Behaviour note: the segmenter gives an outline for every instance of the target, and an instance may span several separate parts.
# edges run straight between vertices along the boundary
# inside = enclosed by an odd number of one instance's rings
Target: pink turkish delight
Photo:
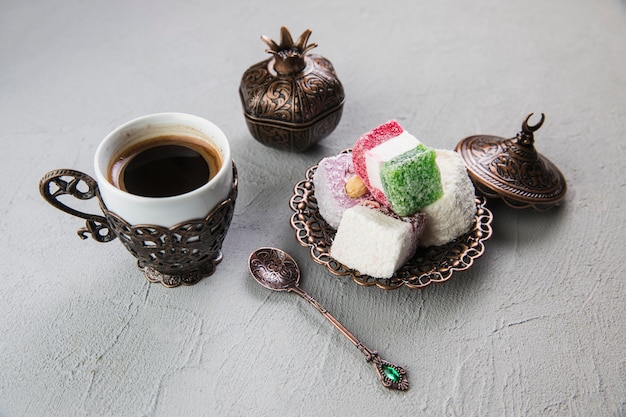
[[[379,188],[372,187],[371,181],[368,175],[366,160],[366,152],[385,142],[390,139],[400,135],[404,130],[394,119],[377,127],[360,137],[356,142],[352,151],[352,158],[356,174],[359,175],[372,194],[375,199],[383,204],[389,205],[383,191]]]

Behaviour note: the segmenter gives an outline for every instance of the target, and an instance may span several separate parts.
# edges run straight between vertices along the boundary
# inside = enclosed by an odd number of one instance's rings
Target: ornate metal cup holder
[[[238,189],[237,169],[233,161],[233,184],[228,198],[223,201],[204,218],[186,221],[168,228],[156,225],[131,225],[119,216],[107,209],[100,196],[97,183],[92,177],[79,171],[64,169],[51,171],[42,178],[39,185],[41,196],[53,206],[65,212],[86,220],[86,225],[78,230],[78,235],[83,239],[87,239],[89,234],[98,242],[104,243],[119,238],[129,252],[138,259],[138,268],[143,271],[147,281],[158,282],[167,287],[176,287],[180,285],[192,285],[198,282],[204,277],[212,275],[223,257],[221,247],[232,220]],[[80,200],[86,200],[96,197],[105,216],[82,213],[67,206],[57,199],[64,195],[69,195]]]

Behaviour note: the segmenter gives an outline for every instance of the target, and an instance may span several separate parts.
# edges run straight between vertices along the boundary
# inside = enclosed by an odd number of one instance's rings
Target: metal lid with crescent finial
[[[478,191],[488,197],[500,198],[508,205],[514,208],[524,208],[531,207],[539,211],[545,211],[561,203],[565,195],[567,187],[564,177],[557,167],[550,161],[536,151],[534,144],[534,133],[544,124],[545,116],[542,112],[540,121],[533,125],[527,124],[533,113],[530,113],[522,123],[522,129],[515,137],[507,139],[489,135],[480,135],[470,136],[461,140],[456,146],[456,150],[461,156],[467,168],[468,172]]]

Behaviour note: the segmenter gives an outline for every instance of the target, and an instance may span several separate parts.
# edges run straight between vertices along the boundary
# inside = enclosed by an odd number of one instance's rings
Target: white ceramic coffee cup
[[[228,197],[233,185],[233,171],[230,147],[224,132],[213,123],[195,115],[181,113],[159,113],[141,117],[130,121],[117,128],[107,135],[97,148],[94,159],[95,175],[102,200],[108,210],[116,214],[131,225],[156,225],[168,228],[186,221],[204,218],[219,204]],[[132,194],[115,187],[108,177],[108,170],[113,159],[124,149],[139,143],[147,142],[166,134],[176,134],[190,136],[209,143],[220,152],[222,163],[218,173],[206,184],[189,192],[169,197],[145,197]]]

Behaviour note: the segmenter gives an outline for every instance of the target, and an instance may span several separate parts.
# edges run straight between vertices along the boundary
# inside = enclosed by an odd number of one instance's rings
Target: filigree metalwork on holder
[[[155,225],[131,225],[115,213],[107,209],[99,194],[96,181],[85,173],[72,170],[53,170],[41,179],[40,186],[41,195],[52,205],[67,213],[86,219],[87,225],[78,231],[80,237],[86,239],[89,233],[97,242],[109,242],[118,237],[129,252],[137,258],[138,268],[143,271],[147,280],[151,282],[159,282],[167,287],[175,287],[181,285],[193,285],[201,279],[214,273],[216,266],[223,258],[221,247],[231,222],[238,190],[237,168],[233,162],[233,183],[229,197],[221,203],[204,218],[187,221],[168,228]],[[58,198],[66,193],[83,201],[97,196],[104,216],[86,214],[71,208],[60,202]],[[80,191],[81,183],[86,184],[88,190]]]
[[[330,254],[330,249],[336,230],[329,226],[319,213],[313,182],[317,164],[306,170],[305,179],[298,182],[294,187],[294,194],[290,199],[290,206],[294,213],[289,221],[295,232],[297,241],[303,246],[309,247],[311,257],[316,262],[324,266],[333,274],[339,276],[349,276],[360,285],[378,287],[385,290],[395,289],[404,285],[411,288],[422,288],[432,283],[440,283],[449,279],[455,271],[461,271],[470,268],[475,260],[484,253],[484,243],[492,234],[491,224],[493,216],[490,210],[485,207],[486,201],[483,197],[476,197],[476,220],[470,231],[445,245],[422,248],[418,248],[414,256],[390,278],[377,278],[362,274],[336,261]],[[348,153],[352,151],[348,149],[342,153]]]
[[[152,225],[130,225],[114,213],[105,209],[105,214],[111,227],[131,254],[138,259],[138,267],[144,272],[147,279],[152,282],[159,282],[168,287],[194,284],[204,277],[213,274],[217,265],[222,259],[221,247],[231,222],[234,211],[237,189],[236,179],[230,196],[219,205],[203,219],[192,220],[169,228]]]
[[[330,134],[338,124],[341,118],[345,96],[343,88],[330,61],[318,55],[307,54],[316,44],[307,44],[311,31],[307,29],[295,43],[284,26],[281,30],[281,41],[279,45],[264,35],[263,40],[269,47],[266,51],[274,56],[250,67],[242,76],[239,92],[247,125],[253,137],[264,145],[283,150],[298,152],[303,151]]]
[[[522,122],[522,129],[515,137],[508,139],[490,135],[477,135],[468,137],[460,141],[456,148],[466,164],[468,172],[478,191],[488,197],[495,198],[500,198],[508,205],[514,208],[524,208],[531,207],[539,211],[545,211],[560,203],[564,197],[567,189],[566,182],[562,174],[554,164],[535,150],[534,143],[534,132],[540,128],[546,119],[544,113],[536,125],[530,126],[528,122],[532,113]]]
[[[74,209],[66,205],[59,200],[62,196],[68,195],[79,200],[88,200],[95,197],[101,202],[97,183],[92,177],[79,171],[68,169],[59,169],[48,172],[40,181],[39,186],[40,193],[45,200],[58,209],[67,213],[86,220],[86,224],[84,228],[80,228],[77,232],[81,239],[87,239],[89,233],[95,241],[104,243],[113,240],[117,237],[109,226],[106,218],[100,215],[87,214]]]

